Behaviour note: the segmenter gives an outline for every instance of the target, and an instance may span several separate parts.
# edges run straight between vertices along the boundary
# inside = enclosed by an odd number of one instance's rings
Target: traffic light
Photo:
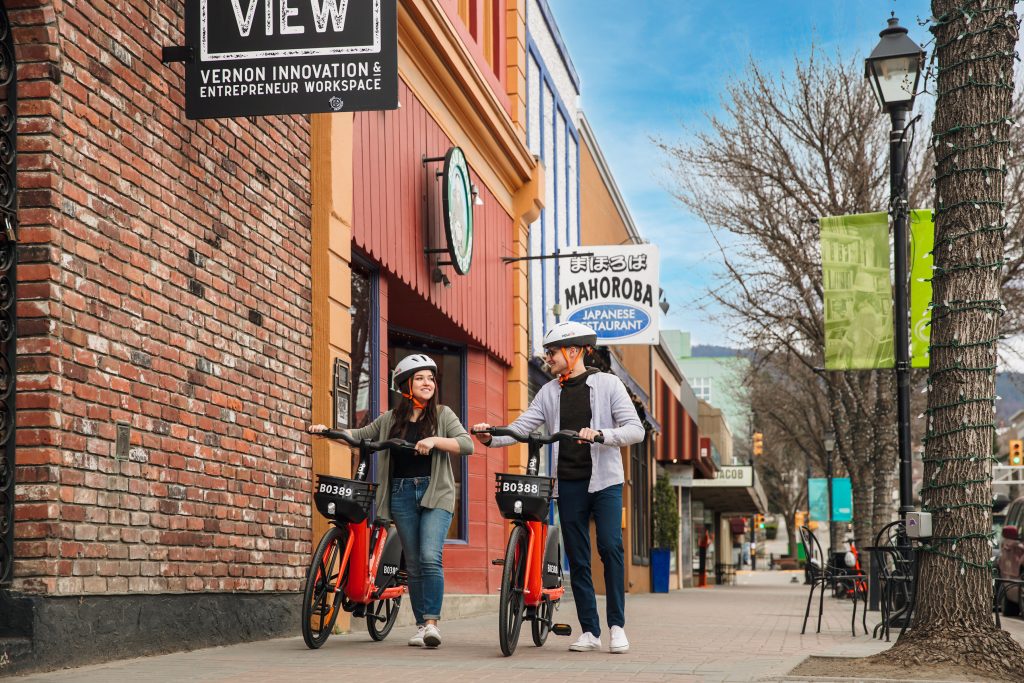
[[[754,456],[761,456],[763,453],[763,434],[759,432],[754,432],[753,437],[752,452]]]
[[[1009,440],[1009,457],[1008,464],[1011,466],[1020,466],[1024,465],[1024,440],[1017,439]]]
[[[764,515],[756,514],[755,517],[755,528],[760,529],[765,529]]]

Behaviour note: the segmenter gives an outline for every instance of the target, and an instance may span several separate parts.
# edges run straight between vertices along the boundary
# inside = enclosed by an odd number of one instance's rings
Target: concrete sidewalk
[[[890,645],[863,635],[853,638],[850,633],[851,603],[827,598],[821,634],[815,634],[816,599],[806,636],[799,635],[808,589],[790,580],[800,573],[760,571],[740,573],[736,585],[679,591],[664,595],[639,595],[627,597],[627,631],[633,644],[628,654],[612,655],[607,652],[573,653],[566,648],[579,632],[572,603],[562,605],[558,620],[574,625],[573,639],[550,636],[544,648],[534,648],[526,623],[517,652],[510,658],[501,657],[497,642],[497,614],[443,622],[444,645],[435,651],[408,647],[409,627],[397,628],[383,643],[372,642],[357,620],[354,634],[332,637],[320,651],[308,651],[299,637],[116,662],[70,670],[10,678],[24,683],[108,683],[189,681],[227,683],[253,683],[308,680],[342,680],[355,678],[376,683],[430,681],[449,683],[485,681],[649,681],[702,682],[788,680],[784,675],[809,655],[864,656],[884,650]],[[1020,640],[1024,635],[1024,621],[1008,620],[1007,628]],[[877,613],[868,613],[869,631],[878,618]]]

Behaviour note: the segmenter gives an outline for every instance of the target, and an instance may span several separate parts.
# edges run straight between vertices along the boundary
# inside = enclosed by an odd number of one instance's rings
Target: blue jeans
[[[622,514],[622,484],[614,485],[593,493],[588,492],[589,480],[560,480],[558,482],[558,510],[566,554],[569,561],[571,586],[581,629],[599,637],[601,632],[591,571],[591,550],[589,524],[591,518],[595,519],[598,550],[603,566],[606,590],[608,626],[624,627],[625,567],[621,528]]]
[[[421,502],[430,481],[429,477],[394,479],[391,483],[391,514],[396,526],[402,543],[408,577],[408,588],[412,607],[417,625],[423,625],[426,620],[440,620],[444,589],[442,559],[444,542],[452,520],[452,513],[447,510],[421,507]]]

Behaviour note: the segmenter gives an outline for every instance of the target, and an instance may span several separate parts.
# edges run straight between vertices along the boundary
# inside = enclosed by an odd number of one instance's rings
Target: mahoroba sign
[[[191,119],[218,117],[396,109],[398,100],[396,0],[186,0],[186,46],[192,54],[186,65],[186,116]]]
[[[650,245],[615,246],[582,247],[591,255],[572,256],[560,266],[559,279],[566,319],[588,325],[596,331],[600,344],[659,344],[659,327],[657,315],[659,296],[658,247]]]

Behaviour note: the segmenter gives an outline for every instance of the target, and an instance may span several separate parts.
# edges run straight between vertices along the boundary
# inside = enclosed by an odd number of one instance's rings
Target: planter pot
[[[765,526],[765,535],[767,540],[774,540],[777,538],[778,530],[778,526]]]
[[[669,593],[670,564],[671,550],[662,548],[655,548],[651,550],[651,562],[652,592],[657,593]]]

